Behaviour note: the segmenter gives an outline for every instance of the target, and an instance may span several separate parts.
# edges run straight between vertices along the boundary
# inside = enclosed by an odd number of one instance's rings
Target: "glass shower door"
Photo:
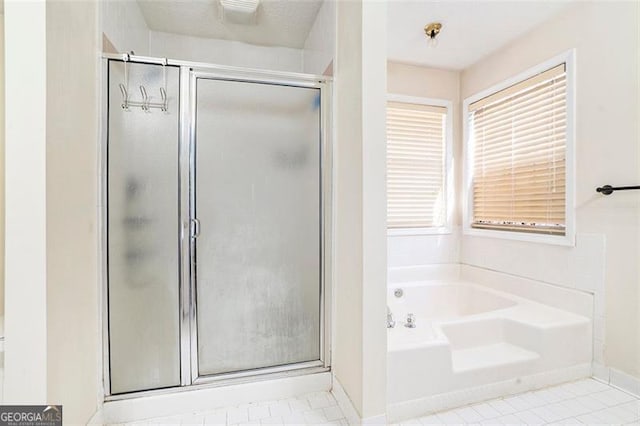
[[[197,358],[197,377],[217,375],[320,360],[321,306],[321,249],[320,90],[316,88],[205,78],[196,78],[196,113],[192,213],[199,221],[199,232],[194,249],[197,340],[191,354]]]
[[[118,61],[109,61],[107,174],[108,308],[110,387],[111,395],[180,385],[179,259],[180,223],[178,204],[179,124],[178,98],[179,72],[176,67],[133,63],[126,65]],[[154,102],[160,97],[158,89],[166,84],[169,106],[167,112],[156,109],[146,111],[138,106],[122,109],[123,98],[119,84],[128,80],[132,100],[139,101],[139,86],[145,87]]]

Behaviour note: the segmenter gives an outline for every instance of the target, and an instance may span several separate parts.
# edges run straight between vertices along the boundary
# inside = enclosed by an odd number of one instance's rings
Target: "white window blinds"
[[[566,204],[565,199],[566,109],[566,64],[562,64],[469,105],[469,124],[473,173],[473,203],[472,228],[479,228],[561,235],[565,235]]]
[[[401,102],[389,101],[387,106],[387,228],[433,228],[445,226],[446,222],[445,157],[446,149],[446,121],[447,109],[443,107]]]

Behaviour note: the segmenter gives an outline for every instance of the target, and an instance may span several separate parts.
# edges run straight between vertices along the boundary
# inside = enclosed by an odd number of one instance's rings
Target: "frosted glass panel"
[[[140,107],[131,107],[129,112],[121,109],[122,99],[118,84],[124,81],[124,64],[111,61],[109,79],[108,188],[108,279],[111,392],[118,393],[171,386],[180,384],[179,319],[179,236],[178,196],[178,68],[167,67],[167,91],[169,102],[168,113],[153,108],[150,112],[143,112]],[[129,90],[133,101],[140,101],[139,85],[144,84],[153,103],[159,100],[159,89],[163,83],[162,66],[129,63]]]
[[[319,89],[219,80],[199,79],[197,85],[196,158],[196,214],[201,223],[201,234],[197,241],[197,319],[199,375],[206,375],[316,360],[320,358],[320,142]]]

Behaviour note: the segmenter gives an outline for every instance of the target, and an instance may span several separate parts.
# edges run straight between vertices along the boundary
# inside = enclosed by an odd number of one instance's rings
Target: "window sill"
[[[439,235],[443,235],[452,234],[451,227],[435,227],[433,228],[393,228],[387,230],[387,236],[391,237],[394,236],[418,236]]]
[[[566,235],[551,235],[512,231],[506,231],[471,228],[467,225],[463,230],[463,235],[517,241],[571,247],[575,247],[575,237],[573,233],[568,230]]]

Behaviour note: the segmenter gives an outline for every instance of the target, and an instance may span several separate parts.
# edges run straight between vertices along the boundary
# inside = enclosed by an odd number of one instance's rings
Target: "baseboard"
[[[342,411],[349,425],[354,426],[383,425],[387,425],[387,419],[385,415],[374,416],[362,419],[347,394],[337,378],[333,375],[332,380],[332,387],[331,392],[338,403],[338,405]]]
[[[602,365],[594,362],[593,369],[594,372],[593,377],[603,382],[640,398],[640,378],[630,375],[619,370]]]
[[[215,409],[248,403],[290,398],[308,393],[327,391],[331,390],[331,372],[312,374],[224,386],[206,388],[188,389],[182,388],[176,391],[160,395],[147,396],[129,399],[108,401],[104,403],[101,414],[96,413],[92,419],[102,420],[102,424],[123,423],[141,421],[152,418],[175,416],[188,413],[210,411]]]
[[[348,423],[353,426],[360,425],[362,421],[359,414],[352,403],[349,397],[346,393],[344,389],[337,378],[333,375],[332,379],[332,383],[331,394],[334,396]]]
[[[374,416],[362,419],[361,424],[363,426],[367,426],[372,425],[370,426],[379,425],[387,425],[387,416],[385,415],[377,415],[379,416]]]
[[[87,425],[93,426],[94,425],[104,425],[106,424],[103,417],[103,411],[101,406],[87,422]]]
[[[467,405],[506,396],[543,388],[549,386],[592,376],[592,367],[590,363],[585,363],[570,367],[536,374],[461,390],[398,403],[390,404],[387,410],[387,419],[393,423]]]
[[[604,383],[609,384],[610,380],[610,369],[602,364],[593,361],[592,377]]]

